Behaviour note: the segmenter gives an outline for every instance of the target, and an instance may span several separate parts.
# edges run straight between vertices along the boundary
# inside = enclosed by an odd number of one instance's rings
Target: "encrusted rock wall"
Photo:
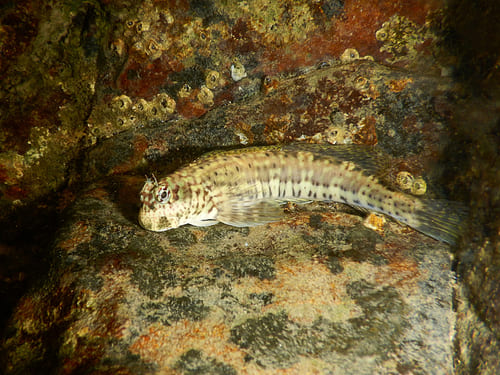
[[[500,9],[491,2],[391,1],[244,1],[97,1],[37,2],[26,0],[0,6],[0,276],[4,330],[1,368],[10,373],[98,372],[151,373],[248,373],[284,371],[291,373],[498,373],[500,369],[500,260],[499,91]],[[208,229],[184,228],[164,234],[148,234],[137,226],[138,192],[145,173],[164,174],[210,149],[294,141],[377,145],[392,161],[386,183],[429,197],[446,197],[469,202],[471,223],[462,243],[452,249],[389,221],[378,235],[361,225],[360,214],[340,205],[317,205],[307,209],[291,207],[285,222],[243,231],[220,226]],[[401,176],[420,178],[418,184],[397,186]]]

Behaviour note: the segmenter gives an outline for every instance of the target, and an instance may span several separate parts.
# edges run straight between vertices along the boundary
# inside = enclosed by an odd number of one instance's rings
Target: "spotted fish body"
[[[387,189],[376,179],[384,163],[372,148],[352,145],[337,145],[291,144],[289,145],[256,147],[208,154],[187,166],[158,181],[148,179],[141,192],[142,205],[139,215],[139,223],[146,229],[154,231],[164,231],[188,224],[206,226],[220,222],[235,226],[252,226],[278,220],[283,212],[279,204],[287,201],[296,202],[318,201],[339,202],[387,215],[431,237],[452,244],[456,242],[466,212],[460,204],[443,200],[423,200],[416,197]]]

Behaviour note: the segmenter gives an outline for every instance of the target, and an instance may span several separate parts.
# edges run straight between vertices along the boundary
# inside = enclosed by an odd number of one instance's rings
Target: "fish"
[[[250,147],[239,149],[211,152],[161,179],[148,178],[140,193],[141,206],[138,217],[139,224],[146,230],[161,232],[189,224],[196,226],[209,226],[219,222],[238,227],[248,227],[278,221],[283,217],[283,204],[289,202],[302,204],[313,201],[336,202],[344,203],[361,210],[383,214],[432,238],[452,245],[458,242],[468,210],[463,203],[442,199],[423,199],[385,186],[381,177],[387,169],[387,158],[373,146],[312,144],[300,142],[280,145]]]

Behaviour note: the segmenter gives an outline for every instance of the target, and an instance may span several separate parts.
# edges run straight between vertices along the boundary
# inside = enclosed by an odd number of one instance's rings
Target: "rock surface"
[[[292,208],[284,221],[259,227],[241,229],[220,225],[205,229],[186,227],[164,233],[147,232],[138,226],[132,216],[137,210],[136,199],[142,179],[128,177],[89,189],[74,203],[56,240],[49,280],[23,299],[15,314],[6,345],[9,350],[7,373],[29,373],[41,363],[48,365],[47,373],[73,373],[83,371],[94,373],[188,373],[241,374],[274,373],[278,370],[294,373],[317,373],[360,374],[410,372],[416,374],[453,372],[452,338],[455,320],[452,304],[454,281],[448,247],[394,222],[389,222],[381,235],[363,226],[361,216],[352,212],[336,212],[334,205],[318,204]]]
[[[0,5],[0,285],[2,336],[0,372],[21,373],[333,373],[500,374],[500,119],[500,3],[485,0],[354,1],[137,1],[43,1],[23,0]],[[138,194],[145,173],[163,175],[210,149],[295,141],[376,145],[393,162],[384,179],[390,187],[467,202],[470,208],[470,224],[462,242],[452,249],[390,221],[380,234],[364,227],[362,214],[342,205],[289,206],[285,221],[251,229],[185,227],[163,234],[147,233],[137,226]],[[399,185],[402,176],[415,184]]]

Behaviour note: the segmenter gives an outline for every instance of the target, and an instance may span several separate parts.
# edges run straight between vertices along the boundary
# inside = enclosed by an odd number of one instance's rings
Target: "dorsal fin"
[[[339,162],[346,161],[352,162],[356,165],[363,171],[368,174],[379,178],[385,176],[389,168],[389,160],[381,154],[375,147],[364,145],[338,145],[318,144],[298,143],[298,142],[282,146],[282,150],[286,152],[308,152],[313,154],[315,159],[330,158],[336,158]]]

